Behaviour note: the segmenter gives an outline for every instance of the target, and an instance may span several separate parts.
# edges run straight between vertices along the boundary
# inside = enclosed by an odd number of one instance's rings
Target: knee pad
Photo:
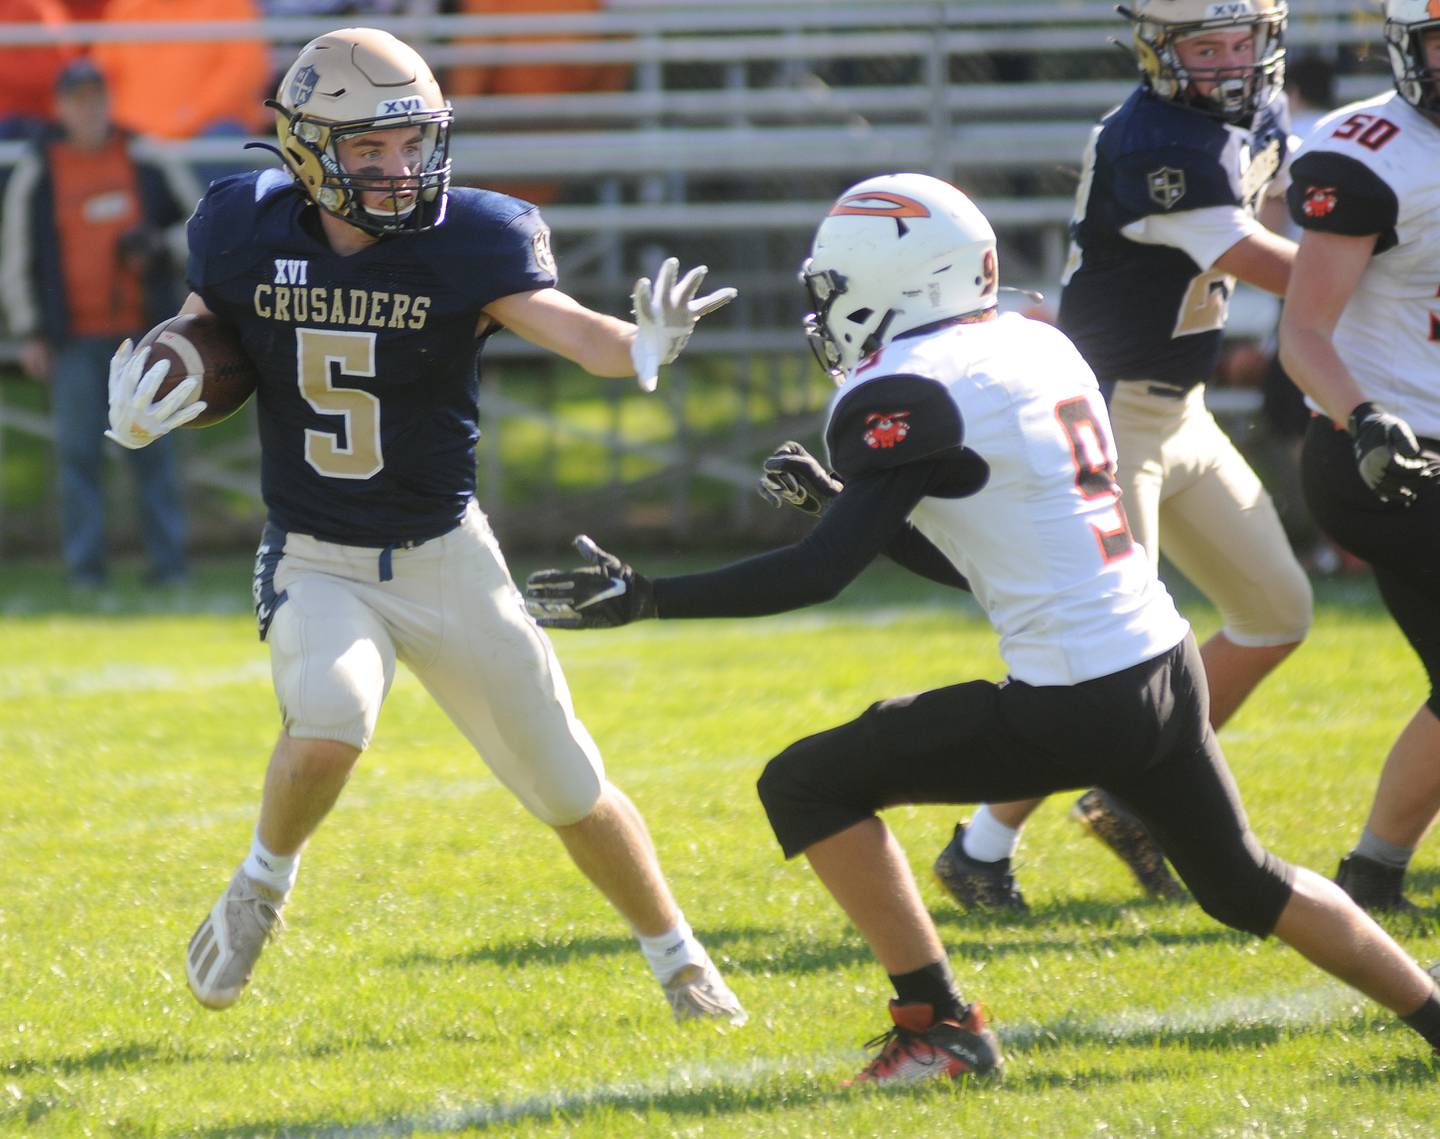
[[[1288,566],[1275,566],[1263,582],[1244,602],[1221,605],[1226,635],[1235,644],[1246,647],[1266,647],[1298,643],[1304,639],[1313,621],[1313,589],[1302,569],[1296,564]]]
[[[1208,915],[1229,927],[1265,937],[1270,935],[1293,892],[1293,866],[1264,850],[1262,858],[1245,873],[1232,873],[1200,882],[1189,882],[1197,902]]]
[[[606,785],[602,770],[592,765],[572,767],[572,773],[564,780],[550,780],[535,784],[524,790],[514,789],[523,806],[539,820],[552,828],[572,825],[587,818],[597,805]]]
[[[315,646],[305,644],[304,619],[296,607],[287,604],[278,610],[267,640],[271,649],[272,678],[284,726],[291,735],[301,738],[337,740],[363,751],[372,737],[379,711],[393,677],[393,657],[387,657],[373,641],[358,639],[343,653],[315,652]]]
[[[828,744],[833,734],[847,730],[843,728],[798,741],[768,763],[757,784],[758,793],[772,828],[786,858],[794,857],[808,847],[874,814],[875,805],[861,802],[855,790],[836,778],[836,752]]]

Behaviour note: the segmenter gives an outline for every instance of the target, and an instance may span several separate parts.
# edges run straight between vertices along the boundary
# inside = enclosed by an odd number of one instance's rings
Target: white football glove
[[[667,258],[662,265],[654,284],[646,276],[637,280],[632,295],[633,313],[637,331],[631,346],[631,355],[640,387],[647,392],[655,391],[658,383],[658,368],[674,361],[684,347],[699,318],[723,306],[737,295],[736,288],[726,287],[699,298],[695,296],[709,268],[698,266],[689,271],[677,284],[678,262],[677,258]]]
[[[189,375],[158,403],[152,403],[158,388],[168,373],[171,361],[161,360],[146,370],[145,365],[150,353],[148,346],[136,354],[131,340],[125,339],[111,359],[108,384],[109,416],[110,427],[104,434],[128,450],[142,448],[173,429],[191,421],[206,409],[207,402],[194,398],[201,384],[202,376]]]

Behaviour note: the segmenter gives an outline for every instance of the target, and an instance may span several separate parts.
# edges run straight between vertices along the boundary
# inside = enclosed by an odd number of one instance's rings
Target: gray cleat
[[[746,1022],[748,1015],[708,957],[702,964],[687,964],[662,984],[677,1022],[710,1018],[724,1019],[737,1028]]]
[[[187,982],[197,1000],[205,1007],[218,1010],[227,1008],[238,999],[248,983],[254,966],[267,940],[276,936],[285,927],[280,915],[286,900],[283,895],[249,878],[242,869],[237,870],[223,895],[197,929],[188,946],[186,957]]]

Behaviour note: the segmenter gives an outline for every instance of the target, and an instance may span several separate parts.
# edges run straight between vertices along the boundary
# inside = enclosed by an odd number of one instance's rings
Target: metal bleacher
[[[609,499],[624,499],[626,487],[682,470],[735,486],[730,522],[748,525],[753,449],[818,406],[824,386],[796,395],[802,302],[794,275],[811,233],[836,192],[861,177],[906,168],[956,181],[979,201],[1000,233],[1002,266],[1011,283],[1056,290],[1079,158],[1092,121],[1134,85],[1133,63],[1110,43],[1126,31],[1109,2],[990,3],[788,0],[611,0],[602,11],[494,16],[422,15],[372,20],[417,46],[443,78],[450,67],[530,64],[621,65],[630,71],[626,89],[459,97],[452,154],[458,183],[550,184],[555,196],[543,209],[553,230],[563,288],[603,311],[623,311],[632,279],[667,254],[712,265],[712,280],[740,287],[741,299],[703,323],[667,386],[674,429],[664,443],[627,440],[617,405],[603,429],[570,423],[512,380],[543,373],[531,348],[513,336],[496,340],[485,398],[493,435],[516,417],[540,424],[550,439],[589,439],[608,453]],[[293,18],[242,24],[73,24],[64,35],[74,41],[263,38],[272,45],[277,68],[334,21]],[[1313,0],[1291,10],[1290,49],[1353,50],[1379,41],[1378,22],[1358,15],[1350,0]],[[684,418],[686,384],[704,366],[739,392],[734,429],[702,438]],[[204,139],[172,144],[188,162],[272,161],[261,152],[240,152],[235,139]],[[0,25],[0,45],[40,42],[54,34],[41,25]],[[481,479],[502,503],[499,446],[491,446]],[[1346,97],[1381,89],[1373,73],[1347,76],[1341,90]],[[672,532],[689,532],[689,507],[676,498],[667,514]],[[212,476],[233,488],[245,480],[243,457]],[[0,408],[0,427],[45,430]],[[14,161],[17,145],[0,143],[0,167]],[[633,478],[620,472],[637,456],[644,472]]]

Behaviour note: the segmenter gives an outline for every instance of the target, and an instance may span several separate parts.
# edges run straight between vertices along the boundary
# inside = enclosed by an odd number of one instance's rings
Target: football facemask
[[[1440,6],[1428,0],[1386,0],[1384,32],[1389,60],[1396,89],[1405,100],[1418,109],[1433,116],[1440,116],[1440,69],[1429,66],[1425,49],[1426,34],[1440,35]]]

